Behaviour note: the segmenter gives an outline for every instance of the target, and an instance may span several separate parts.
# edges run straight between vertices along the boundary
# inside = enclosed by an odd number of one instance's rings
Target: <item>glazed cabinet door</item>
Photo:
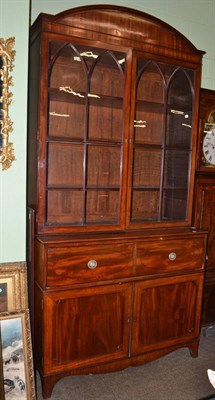
[[[44,373],[69,370],[80,367],[102,363],[107,361],[120,359],[128,356],[130,324],[131,302],[131,284],[122,284],[75,290],[61,291],[53,293],[46,293],[44,301],[44,360]]]
[[[198,338],[200,321],[202,292],[203,278],[203,274],[192,274],[190,275],[157,279],[149,281],[139,282],[135,284],[134,310],[133,318],[132,355],[135,355],[181,343],[190,339]]]
[[[189,69],[148,59],[138,54],[134,61],[134,75],[137,83],[133,86],[135,102],[131,111],[134,122],[131,136],[129,185],[130,191],[128,198],[128,216],[127,225],[132,228],[144,224],[156,226],[156,223],[175,224],[186,224],[191,217],[191,201],[189,188],[191,173],[192,158],[196,152],[192,153],[192,130],[194,119],[194,107],[193,90],[195,78],[195,72]]]
[[[93,47],[88,44],[69,43],[55,40],[49,40],[47,46],[49,46],[49,64],[47,88],[48,103],[46,123],[46,146],[44,154],[46,158],[47,171],[40,171],[45,191],[43,205],[41,201],[41,229],[50,232],[93,230],[104,230],[117,229],[124,226],[124,206],[122,200],[125,188],[126,161],[127,147],[125,124],[127,116],[124,112],[129,97],[125,90],[125,70],[126,54],[123,52]]]

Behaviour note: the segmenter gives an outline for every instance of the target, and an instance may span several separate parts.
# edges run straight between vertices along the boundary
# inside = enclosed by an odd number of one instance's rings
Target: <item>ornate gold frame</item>
[[[7,309],[4,311],[14,311],[28,308],[28,304],[27,281],[27,267],[25,262],[18,262],[14,263],[0,263],[0,289],[3,283],[7,288]],[[0,297],[0,303],[1,301],[1,295]],[[1,311],[0,314],[1,316]]]
[[[10,37],[5,40],[0,37],[0,58],[1,62],[0,75],[0,79],[1,83],[0,88],[0,163],[2,163],[2,169],[5,170],[9,168],[15,159],[13,145],[13,143],[9,142],[9,135],[13,130],[12,126],[13,124],[9,116],[9,106],[12,102],[12,94],[9,90],[9,86],[13,86],[13,81],[9,73],[13,70],[14,64],[13,64],[16,52],[13,49],[15,42],[15,37]]]

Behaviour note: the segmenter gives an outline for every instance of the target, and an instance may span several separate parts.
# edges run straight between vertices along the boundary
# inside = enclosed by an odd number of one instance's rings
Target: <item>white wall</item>
[[[16,161],[13,162],[11,167],[7,170],[3,171],[0,163],[0,262],[4,262],[25,261],[25,254],[26,196],[26,148],[27,126],[27,79],[28,57],[28,41],[29,19],[29,0],[0,0],[0,37],[5,39],[11,36],[15,37],[15,48],[16,53],[15,60],[15,67],[12,73],[14,84],[10,89],[13,93],[13,103],[9,109],[10,116],[13,123],[13,132],[10,137],[10,141],[14,143]]]

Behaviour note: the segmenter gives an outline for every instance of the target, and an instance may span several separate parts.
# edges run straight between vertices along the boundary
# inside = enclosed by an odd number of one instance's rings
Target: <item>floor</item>
[[[188,349],[181,349],[165,356],[158,360],[151,362],[140,367],[130,367],[127,369],[119,372],[100,375],[77,376],[65,378],[56,383],[52,393],[51,400],[142,400],[204,400],[212,398],[215,394],[215,390],[210,383],[207,376],[207,369],[215,370],[215,332],[208,330],[201,333],[199,355],[197,359],[191,357]],[[42,400],[40,380],[38,377],[37,382],[37,400]]]

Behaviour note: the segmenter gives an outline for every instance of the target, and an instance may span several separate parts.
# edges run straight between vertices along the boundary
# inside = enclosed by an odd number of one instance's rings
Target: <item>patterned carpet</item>
[[[201,336],[199,352],[198,358],[192,358],[188,349],[181,349],[165,356],[158,360],[151,362],[140,367],[130,367],[127,369],[119,372],[99,375],[94,375],[67,377],[59,381],[55,386],[52,393],[51,400],[151,400],[204,400],[213,398],[215,395],[215,391],[209,381],[207,374],[207,369],[215,370],[215,334],[207,333],[206,337],[203,331]],[[38,376],[37,383],[37,399],[42,400],[40,380]]]

